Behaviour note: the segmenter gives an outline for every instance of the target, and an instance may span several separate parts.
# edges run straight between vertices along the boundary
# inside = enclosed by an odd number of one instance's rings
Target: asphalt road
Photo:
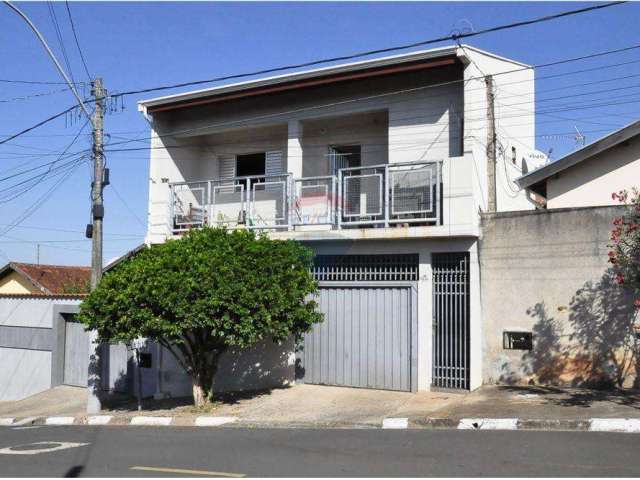
[[[45,476],[53,477],[92,476],[109,477],[132,476],[162,477],[167,476],[220,476],[283,477],[379,476],[392,477],[417,476],[640,476],[640,435],[576,432],[415,430],[316,430],[153,427],[69,427],[0,428],[0,477]],[[20,454],[36,449],[41,453]]]

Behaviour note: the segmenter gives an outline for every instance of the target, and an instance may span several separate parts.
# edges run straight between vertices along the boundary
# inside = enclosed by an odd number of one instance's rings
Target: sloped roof
[[[516,179],[517,184],[522,188],[535,188],[536,185],[546,181],[550,177],[618,145],[636,136],[640,135],[640,120],[637,120],[622,128],[611,133],[588,145],[565,156],[551,163],[547,164]]]
[[[306,81],[343,74],[360,72],[368,70],[386,67],[386,68],[420,61],[441,59],[446,57],[461,58],[466,58],[468,50],[526,68],[530,66],[465,44],[460,46],[453,45],[370,59],[338,64],[325,67],[296,71],[280,75],[265,77],[175,94],[138,101],[138,110],[145,112],[161,111],[176,106],[182,105],[186,102],[202,103],[204,98],[213,98],[260,88],[271,87],[288,83]]]
[[[14,262],[10,262],[0,270],[0,278],[12,271],[16,272],[23,277],[44,294],[51,295],[55,295],[73,293],[89,293],[90,276],[91,268],[79,266],[65,266],[34,264]]]

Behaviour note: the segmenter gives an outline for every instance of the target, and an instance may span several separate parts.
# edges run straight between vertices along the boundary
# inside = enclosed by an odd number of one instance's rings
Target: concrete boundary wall
[[[488,383],[528,383],[596,386],[605,385],[633,385],[638,361],[634,356],[633,324],[638,321],[629,293],[616,284],[611,266],[608,262],[608,243],[614,217],[622,212],[622,208],[612,206],[489,214],[482,215],[482,236],[479,243],[483,320],[483,382]],[[533,336],[533,348],[529,350],[506,349],[503,345],[504,331],[531,332]]]

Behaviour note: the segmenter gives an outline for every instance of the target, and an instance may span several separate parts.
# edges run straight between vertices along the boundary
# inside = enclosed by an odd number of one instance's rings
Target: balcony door
[[[361,145],[351,145],[339,146],[330,146],[329,148],[330,170],[332,175],[337,175],[339,169],[346,168],[357,167],[361,166]]]

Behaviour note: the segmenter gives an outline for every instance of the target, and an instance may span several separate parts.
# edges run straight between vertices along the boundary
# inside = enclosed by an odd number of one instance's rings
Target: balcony
[[[441,225],[441,209],[442,161],[422,161],[337,169],[337,175],[295,178],[291,174],[238,177],[169,184],[171,196],[170,224],[172,234],[179,235],[191,229],[207,225],[275,231],[322,230],[338,230],[360,228],[379,228],[399,226],[419,226]]]

